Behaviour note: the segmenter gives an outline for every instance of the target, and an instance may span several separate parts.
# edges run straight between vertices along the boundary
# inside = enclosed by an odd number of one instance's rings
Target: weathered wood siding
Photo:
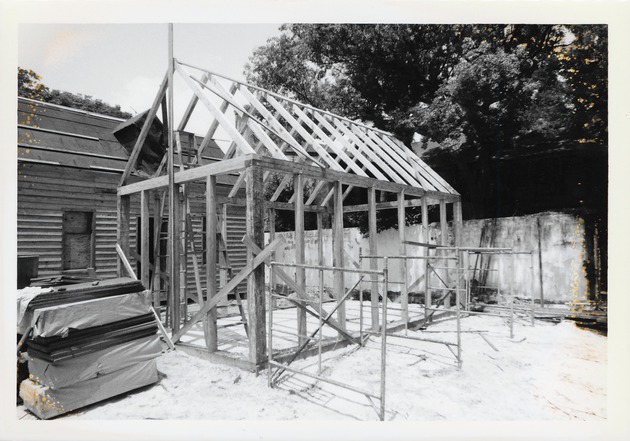
[[[39,255],[39,277],[56,275],[63,271],[63,214],[65,210],[94,212],[94,260],[96,273],[99,278],[116,277],[117,259],[115,248],[117,237],[116,191],[127,157],[122,147],[111,133],[122,120],[20,99],[18,103],[18,232],[18,255]],[[228,211],[228,251],[231,262],[236,272],[245,266],[245,248],[241,242],[245,229],[244,208],[230,207]],[[191,188],[191,209],[199,262],[202,263],[202,224],[205,207],[203,200],[204,185],[194,184]],[[134,195],[131,200],[130,249],[136,251],[136,225],[140,210],[140,195]],[[187,285],[194,298],[195,284],[192,257],[189,255]],[[226,196],[230,187],[219,184],[219,196]],[[205,265],[201,265],[202,286],[205,290]],[[216,157],[219,153],[211,149],[209,154]],[[152,198],[150,198],[150,212],[153,216]],[[129,256],[134,268],[136,263],[133,256]],[[239,288],[244,293],[244,285]]]

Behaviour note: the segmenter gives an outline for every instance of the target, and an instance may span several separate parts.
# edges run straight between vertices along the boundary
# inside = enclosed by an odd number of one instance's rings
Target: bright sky
[[[168,30],[166,24],[43,24],[20,24],[18,35],[18,63],[20,67],[31,69],[42,76],[42,81],[50,88],[88,95],[113,105],[119,104],[123,110],[136,114],[150,107],[167,68],[168,46]],[[265,43],[268,38],[279,34],[279,24],[174,24],[174,56],[178,59],[238,79],[244,79],[243,74],[244,67],[255,48]],[[184,111],[191,92],[178,93],[176,84],[175,111],[177,115]],[[190,129],[205,131],[199,121],[191,120]]]

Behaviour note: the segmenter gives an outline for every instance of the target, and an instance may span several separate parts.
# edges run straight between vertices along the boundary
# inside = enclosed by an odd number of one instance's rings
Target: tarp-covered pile
[[[140,282],[127,278],[120,278],[90,283],[77,284],[52,289],[30,288],[18,291],[18,334],[31,334],[25,345],[28,356],[29,378],[20,384],[20,394],[26,408],[42,419],[47,419],[158,381],[156,359],[161,353],[161,345],[156,334],[157,325],[150,308],[151,298]]]

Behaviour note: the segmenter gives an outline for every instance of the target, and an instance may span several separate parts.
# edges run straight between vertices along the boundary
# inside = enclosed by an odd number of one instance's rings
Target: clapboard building
[[[62,275],[93,276],[99,278],[117,277],[116,228],[117,206],[117,188],[129,155],[114,133],[128,123],[121,119],[18,97],[18,150],[17,230],[18,256],[38,256],[38,277]],[[237,270],[245,264],[245,251],[240,241],[245,231],[244,213],[237,207],[229,207],[226,224],[231,266]],[[200,265],[203,265],[204,215],[197,207],[196,200],[203,201],[203,191],[191,186],[190,210],[193,234]],[[136,240],[137,208],[140,203],[132,203],[130,235],[132,250],[137,250]],[[209,145],[201,159],[204,164],[221,159],[221,152],[216,145]],[[187,249],[192,269],[186,277],[192,290],[195,284],[192,268],[193,249]],[[226,194],[231,187],[230,182],[236,179],[229,178],[218,187]],[[135,252],[129,258],[135,266]],[[169,213],[165,212],[163,222],[164,226]],[[160,258],[165,259],[165,251],[161,251]]]

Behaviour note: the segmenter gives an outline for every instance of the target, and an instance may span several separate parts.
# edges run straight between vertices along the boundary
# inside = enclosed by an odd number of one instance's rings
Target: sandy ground
[[[386,372],[386,420],[412,420],[508,421],[539,420],[605,420],[607,415],[607,337],[577,327],[567,321],[556,325],[538,320],[534,328],[523,320],[516,321],[514,338],[509,338],[509,329],[502,318],[477,316],[462,319],[462,339],[462,368],[458,369],[455,357],[445,345],[388,336]],[[268,388],[266,371],[257,376],[234,368],[213,364],[178,351],[166,352],[157,362],[161,378],[157,384],[109,401],[88,407],[59,418],[65,420],[150,419],[283,420],[377,420],[378,400],[373,400],[374,407],[364,395],[292,373],[284,374],[273,389]],[[349,347],[324,354],[321,376],[345,383],[378,396],[380,392],[380,337],[373,336],[364,347]],[[426,332],[408,332],[407,336],[455,342],[455,320],[448,320],[431,326]],[[291,365],[312,373],[318,373],[317,356]],[[18,406],[18,419],[35,418]]]

